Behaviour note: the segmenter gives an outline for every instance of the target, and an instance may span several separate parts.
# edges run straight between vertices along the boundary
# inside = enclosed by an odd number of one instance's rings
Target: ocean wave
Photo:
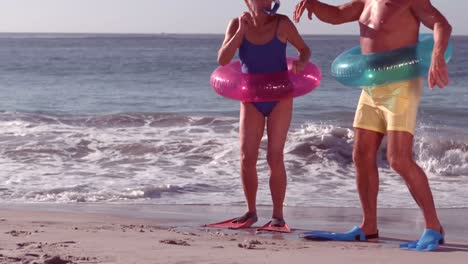
[[[206,204],[227,203],[242,203],[243,197],[239,183],[239,127],[237,118],[198,116],[158,113],[127,113],[97,116],[56,116],[39,113],[24,113],[2,112],[0,116],[1,141],[0,159],[3,168],[0,172],[0,200],[48,201],[67,202],[99,202],[148,200],[171,203],[202,203]],[[350,206],[357,205],[352,154],[354,135],[352,128],[329,123],[307,122],[291,128],[285,147],[285,163],[290,181],[289,188],[294,188],[292,205],[311,205],[320,206],[324,201],[320,197],[340,197],[337,206],[343,206],[343,201]],[[444,193],[448,190],[459,195],[456,202],[444,196],[443,201],[444,206],[461,206],[468,201],[463,195],[468,179],[468,138],[466,132],[448,128],[443,130],[428,126],[419,125],[414,147],[416,160],[428,174],[435,185],[435,195]],[[407,191],[398,176],[389,168],[385,157],[386,147],[384,142],[380,150],[378,162],[382,176],[382,187],[390,198],[386,199],[385,205],[407,205],[396,200]],[[267,141],[266,135],[261,142],[258,164],[259,180],[264,182],[268,177],[268,165],[266,161]],[[259,186],[259,204],[269,204],[268,184]]]
[[[101,154],[102,161],[109,161],[103,156],[128,157],[142,157],[155,154],[174,158],[198,160],[203,163],[211,161],[219,149],[232,140],[232,151],[237,151],[238,123],[237,118],[211,117],[198,117],[173,114],[157,114],[131,113],[95,116],[60,117],[34,113],[17,113],[5,112],[0,114],[0,126],[2,133],[0,140],[5,146],[1,153],[6,157],[18,159],[49,156],[67,160],[80,159]],[[290,130],[285,152],[299,159],[311,162],[327,162],[342,166],[352,165],[352,150],[354,142],[354,133],[351,128],[322,123],[306,123]],[[450,130],[438,131],[433,128],[421,126],[418,130],[415,139],[414,151],[418,162],[427,170],[434,173],[447,176],[468,175],[468,135],[462,131]],[[379,165],[386,167],[386,147],[385,140],[380,152]],[[262,149],[267,150],[263,144]]]

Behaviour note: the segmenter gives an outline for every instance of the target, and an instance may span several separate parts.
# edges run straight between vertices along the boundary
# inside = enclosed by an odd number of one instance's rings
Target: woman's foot
[[[247,221],[252,221],[253,223],[257,222],[258,218],[256,212],[248,212],[243,215],[237,218],[236,217],[234,221],[233,219],[233,223],[245,223]]]
[[[257,214],[252,212],[248,212],[246,213],[240,217],[235,218],[227,220],[222,222],[205,225],[205,227],[219,228],[236,229],[250,228],[258,219]]]
[[[284,220],[285,219],[271,218],[273,219],[262,227],[257,230],[257,232],[258,232],[266,231],[271,232],[290,233],[291,231],[289,227]]]

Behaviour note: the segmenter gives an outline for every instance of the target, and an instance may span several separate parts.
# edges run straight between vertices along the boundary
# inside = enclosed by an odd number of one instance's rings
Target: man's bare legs
[[[361,227],[364,233],[368,235],[377,233],[377,199],[379,188],[379,178],[377,164],[377,152],[382,141],[384,134],[364,129],[355,128],[355,140],[353,152],[353,158],[357,174],[356,181],[359,195],[363,212],[363,219]]]
[[[413,137],[409,132],[391,131],[387,131],[387,158],[391,167],[405,180],[410,192],[423,212],[426,223],[426,228],[441,231],[441,225],[437,215],[431,190],[430,189],[427,177],[423,171],[413,159]],[[353,156],[356,167],[357,175],[357,185],[363,211],[363,220],[361,228],[366,234],[372,234],[377,232],[377,200],[379,184],[377,165],[377,152],[383,138],[383,134],[367,130],[356,128],[355,137],[355,143]]]
[[[413,155],[413,135],[407,132],[395,131],[388,131],[387,134],[388,139],[387,154],[387,158],[391,167],[400,175],[402,176],[406,183],[410,192],[422,211],[424,216],[426,229],[432,229],[441,233],[441,225],[437,215],[432,194],[427,177],[424,172],[414,160]]]

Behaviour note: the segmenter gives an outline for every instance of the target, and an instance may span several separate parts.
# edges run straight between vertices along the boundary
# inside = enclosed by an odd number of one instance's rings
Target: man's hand
[[[296,5],[295,10],[293,16],[294,21],[297,23],[299,22],[302,15],[307,8],[308,13],[308,17],[310,20],[312,19],[313,9],[312,10],[313,3],[317,1],[318,0],[302,0],[301,2]]]
[[[437,55],[433,55],[428,75],[428,83],[430,88],[433,89],[436,84],[440,89],[441,89],[448,85],[450,81],[449,78],[447,67],[443,54],[439,54]]]

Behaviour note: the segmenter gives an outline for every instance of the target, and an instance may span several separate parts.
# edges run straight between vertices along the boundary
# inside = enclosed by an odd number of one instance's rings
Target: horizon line
[[[9,34],[16,35],[22,34],[35,35],[47,34],[56,35],[164,35],[202,35],[206,36],[213,35],[223,35],[226,33],[181,33],[161,32],[157,33],[145,32],[0,32],[0,35],[5,35]],[[359,36],[359,34],[334,34],[328,33],[314,34],[309,33],[305,34],[301,34],[301,36]],[[453,34],[450,36],[468,36],[468,34]],[[424,33],[426,32],[421,32]]]

